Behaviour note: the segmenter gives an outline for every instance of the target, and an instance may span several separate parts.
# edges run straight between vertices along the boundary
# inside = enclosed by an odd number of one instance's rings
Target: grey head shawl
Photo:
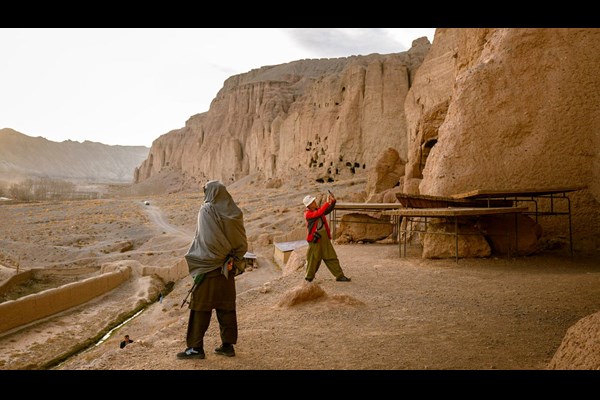
[[[224,275],[228,277],[228,272],[224,264],[228,256],[232,255],[238,259],[242,259],[247,250],[247,240],[243,220],[243,213],[233,200],[223,183],[214,180],[206,183],[204,187],[205,193],[205,199],[199,211],[195,236],[185,257],[187,262],[190,274],[194,277],[199,274],[205,274],[218,268],[222,268]]]

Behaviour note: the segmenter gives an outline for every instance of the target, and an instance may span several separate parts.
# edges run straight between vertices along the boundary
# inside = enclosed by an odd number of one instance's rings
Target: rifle
[[[196,287],[200,284],[201,284],[205,276],[205,274],[198,274],[194,280],[194,283],[190,290],[189,290],[180,307],[181,308],[186,304],[187,300]]]

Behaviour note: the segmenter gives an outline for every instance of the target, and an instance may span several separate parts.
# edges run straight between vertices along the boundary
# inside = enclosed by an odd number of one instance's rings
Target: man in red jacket
[[[327,200],[323,205],[319,207],[314,196],[308,195],[303,199],[303,203],[306,208],[304,212],[304,216],[307,224],[307,235],[306,239],[309,244],[307,252],[307,265],[305,279],[310,283],[314,278],[319,267],[323,260],[330,272],[336,277],[336,281],[345,282],[351,281],[351,279],[345,276],[339,262],[339,260],[331,242],[331,235],[326,216],[335,208],[336,199],[330,191]]]

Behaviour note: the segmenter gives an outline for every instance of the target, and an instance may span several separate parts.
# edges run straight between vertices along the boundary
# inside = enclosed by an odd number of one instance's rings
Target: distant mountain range
[[[106,145],[101,143],[88,141],[80,142],[68,140],[61,142],[54,142],[41,137],[31,137],[9,128],[0,129],[0,180],[4,181],[13,182],[29,178],[44,177],[73,181],[103,183],[133,183],[134,171],[148,156],[149,148],[142,146],[132,146]]]

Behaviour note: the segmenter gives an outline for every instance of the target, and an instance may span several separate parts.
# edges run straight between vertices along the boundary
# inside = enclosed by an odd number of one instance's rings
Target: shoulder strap
[[[323,218],[322,215],[319,219],[318,223],[319,224],[320,222],[320,226],[318,225],[317,226],[317,231],[323,228],[324,224],[322,218]]]

